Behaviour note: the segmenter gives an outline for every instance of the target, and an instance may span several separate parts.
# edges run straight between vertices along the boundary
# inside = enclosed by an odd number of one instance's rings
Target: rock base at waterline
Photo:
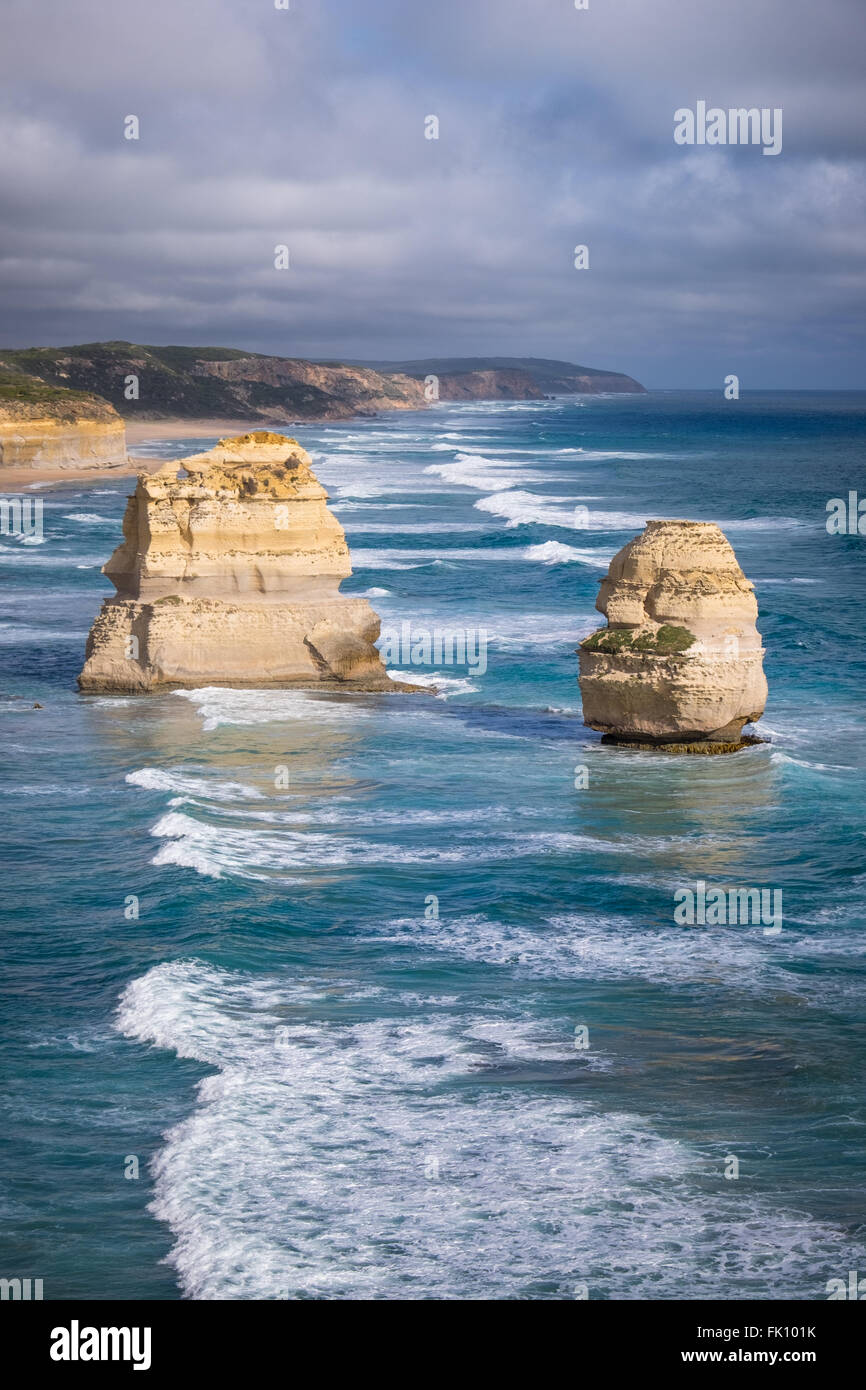
[[[642,751],[649,751],[670,754],[695,755],[713,755],[733,753],[754,745],[764,744],[770,741],[756,736],[745,736],[735,740],[720,742],[705,740],[696,740],[692,742],[650,742],[634,740],[607,734],[600,739],[603,745],[615,746]]]

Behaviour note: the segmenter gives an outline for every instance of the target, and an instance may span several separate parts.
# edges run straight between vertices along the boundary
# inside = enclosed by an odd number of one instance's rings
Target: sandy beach
[[[150,421],[144,420],[126,420],[126,435],[128,447],[149,440],[177,437],[205,437],[243,434],[263,427],[262,423],[248,420],[171,418]]]

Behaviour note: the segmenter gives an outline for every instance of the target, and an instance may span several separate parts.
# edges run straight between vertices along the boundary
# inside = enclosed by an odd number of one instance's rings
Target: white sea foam
[[[345,523],[345,529],[350,540],[354,535],[383,533],[389,535],[416,534],[434,536],[442,534],[463,533],[485,534],[491,531],[491,526],[477,523],[446,521],[405,522],[394,520],[387,522],[370,522],[347,519]]]
[[[586,501],[599,499],[587,498],[569,509],[562,508],[563,499],[520,491],[502,491],[492,496],[480,499],[474,504],[476,508],[507,518],[507,527],[525,524],[548,525],[586,532],[640,532],[651,518],[648,513],[640,512],[586,508]],[[723,530],[769,530],[778,527],[786,528],[803,524],[792,518],[755,518],[744,521],[722,521],[718,523]]]
[[[489,645],[506,649],[533,649],[544,648],[569,655],[569,647],[598,627],[598,618],[591,614],[576,614],[572,612],[521,612],[517,610],[493,612],[466,608],[460,615],[460,626],[467,630],[484,631]],[[395,628],[404,620],[409,620],[416,629],[453,628],[457,625],[456,619],[440,610],[418,608],[414,604],[411,611],[391,611],[388,616],[388,625]]]
[[[238,782],[211,778],[206,775],[196,776],[181,768],[164,769],[152,767],[146,767],[126,774],[125,782],[147,790],[168,791],[182,796],[234,802],[238,799],[262,799],[262,793],[255,788]]]
[[[183,435],[172,438],[160,438],[140,440],[134,445],[132,457],[150,457],[172,459],[204,451],[215,446],[218,441],[219,435],[197,437],[193,439]]]
[[[73,567],[78,568],[101,568],[105,557],[87,557],[86,563],[75,563],[73,556],[66,554],[42,554],[34,550],[17,547],[0,546],[0,563],[15,565],[25,564],[30,567],[68,569]]]
[[[507,464],[498,459],[490,459],[482,455],[459,452],[452,463],[428,465],[423,472],[441,477],[446,482],[483,491],[506,489],[522,483],[546,481],[550,480],[543,472],[531,467]]]
[[[416,511],[430,504],[413,502],[385,503],[379,500],[373,501],[344,501],[340,500],[331,505],[331,509],[340,516],[346,513],[358,512],[362,514],[368,514],[371,510],[377,513],[385,510]]]
[[[194,689],[174,691],[174,695],[193,704],[203,719],[205,731],[211,731],[225,724],[247,726],[283,721],[352,722],[369,717],[369,711],[352,700],[338,699],[302,691],[239,689],[224,687],[203,687]]]
[[[351,561],[354,569],[414,570],[430,564],[442,566],[467,560],[476,561],[499,560],[515,556],[514,550],[505,546],[493,546],[475,549],[441,549],[437,550],[405,548],[383,549],[368,549],[351,546]]]
[[[492,646],[508,650],[546,650],[552,653],[566,654],[573,650],[576,643],[595,629],[599,622],[590,615],[561,614],[551,613],[516,613],[491,614],[487,620],[488,641]]]
[[[780,585],[787,586],[792,584],[807,585],[822,584],[824,580],[817,578],[789,577],[783,578],[757,578],[752,581],[755,585],[762,586],[775,586]]]
[[[64,629],[53,629],[19,625],[12,623],[0,623],[0,644],[7,645],[58,643],[67,641],[82,642],[86,640],[87,632]]]
[[[311,823],[320,824],[370,826],[374,825],[391,826],[418,825],[431,827],[453,825],[469,825],[501,823],[512,826],[516,820],[530,820],[543,813],[533,808],[509,805],[490,805],[463,807],[410,808],[405,806],[394,810],[370,808],[354,809],[350,806],[344,808],[331,803],[327,807],[306,809],[300,814]]]
[[[476,692],[479,688],[468,679],[440,675],[438,671],[431,673],[423,673],[414,668],[406,670],[398,669],[389,669],[387,673],[392,680],[405,682],[427,688],[435,687],[439,698],[446,699],[453,694],[463,694]]]
[[[635,532],[642,530],[650,518],[643,513],[612,511],[588,510],[587,514],[580,517],[577,529],[585,531],[601,532],[605,531],[612,532],[624,531]]]
[[[555,448],[552,452],[556,455],[565,457],[570,456],[577,457],[579,461],[603,461],[611,459],[634,460],[645,460],[683,458],[683,454],[660,452],[649,452],[588,449],[580,447]]]
[[[74,786],[66,784],[49,783],[42,785],[7,785],[7,791],[17,796],[50,796],[59,802],[76,797],[86,797],[92,800],[94,793],[93,787],[88,785]],[[30,713],[33,707],[26,704],[15,705],[3,703],[3,713]]]
[[[850,765],[828,764],[812,760],[797,758],[781,749],[772,749],[770,753],[770,760],[772,764],[795,766],[808,772],[829,773],[837,772],[850,775],[852,769]]]
[[[383,809],[363,804],[358,810],[354,801],[347,805],[342,797],[331,798],[321,806],[311,803],[306,795],[299,792],[294,803],[290,794],[281,793],[281,802],[289,802],[290,810],[277,810],[272,802],[267,810],[254,810],[243,804],[222,805],[211,803],[207,809],[210,816],[229,818],[242,823],[255,821],[275,827],[290,826],[297,829],[306,826],[362,827],[368,830],[373,826],[392,827],[421,826],[431,829],[456,825],[492,825],[500,823],[512,828],[516,822],[536,818],[543,813],[535,808],[497,805],[485,805],[455,808],[449,807]],[[169,800],[168,807],[173,810],[192,803],[190,798],[176,797]]]
[[[649,513],[640,512],[586,508],[585,501],[568,509],[561,507],[564,499],[520,491],[503,491],[477,501],[474,507],[507,518],[508,528],[526,523],[561,527],[573,530],[600,532],[639,532],[652,519]],[[761,517],[742,520],[722,520],[717,522],[723,531],[743,532],[798,528],[808,524],[791,517]],[[705,516],[690,518],[686,515],[683,519],[706,520]]]
[[[403,489],[395,487],[390,487],[380,484],[359,481],[347,484],[339,487],[335,507],[339,510],[345,510],[350,504],[349,500],[364,500],[379,499],[384,496],[391,495]]]
[[[506,525],[509,529],[523,524],[537,524],[575,530],[575,510],[555,506],[562,499],[550,498],[521,490],[497,492],[490,496],[477,500],[474,505],[478,509],[506,519]]]
[[[540,400],[531,402],[513,402],[507,403],[499,401],[483,402],[475,402],[474,406],[478,413],[482,414],[517,413],[560,413],[564,406],[553,402]],[[474,408],[470,406],[470,411]]]
[[[683,843],[674,837],[653,839],[631,835],[615,841],[571,832],[533,831],[494,833],[486,830],[464,831],[457,840],[436,843],[404,844],[373,841],[291,827],[294,819],[281,814],[255,816],[256,825],[226,825],[223,819],[205,818],[178,808],[185,803],[180,799],[153,827],[150,834],[164,841],[152,862],[156,865],[175,865],[217,878],[226,875],[250,880],[275,879],[289,883],[302,882],[319,871],[389,864],[426,864],[489,863],[526,857],[563,856],[570,857],[608,855],[627,857],[672,851]],[[235,819],[250,821],[249,815]]]
[[[555,915],[533,927],[500,923],[479,915],[435,920],[422,918],[400,919],[384,925],[376,938],[423,951],[451,955],[478,964],[506,967],[538,979],[643,980],[665,988],[685,985],[762,995],[787,995],[819,999],[822,1004],[843,1003],[849,993],[863,991],[857,984],[839,989],[833,982],[786,968],[786,964],[824,952],[852,959],[864,955],[863,939],[852,933],[814,939],[787,929],[782,937],[765,938],[761,927],[712,927],[698,928],[645,926],[624,916],[573,914]]]
[[[303,882],[311,874],[323,870],[385,864],[461,863],[471,856],[473,860],[504,857],[504,846],[497,850],[478,841],[439,848],[424,844],[414,847],[363,840],[337,834],[313,832],[305,828],[297,831],[275,824],[270,828],[229,827],[198,819],[180,810],[169,810],[153,827],[150,834],[165,841],[152,861],[156,866],[173,865],[194,869],[197,873],[217,878],[227,875],[254,881],[276,878],[285,883]]]
[[[854,1268],[851,1244],[836,1228],[769,1205],[746,1188],[735,1203],[702,1180],[717,1169],[717,1156],[661,1135],[638,1114],[597,1112],[570,1086],[570,1094],[535,1094],[507,1079],[522,1065],[578,1080],[590,1059],[572,1046],[570,1020],[537,1025],[498,1009],[457,1017],[443,1000],[417,1000],[326,978],[256,979],[194,961],[159,964],[126,987],[116,1018],[122,1034],[218,1069],[200,1082],[192,1115],[169,1132],[153,1164],[155,1216],[168,1224],[175,1240],[170,1257],[186,1297],[202,1299],[569,1298],[584,1280],[595,1297],[630,1299],[747,1296],[818,1296],[830,1270]],[[375,998],[381,1016],[360,1021],[352,1013],[353,1002]]]
[[[381,486],[371,483],[363,483],[359,481],[342,486],[338,490],[338,499],[346,498],[361,499],[378,499],[382,494]]]
[[[114,517],[107,517],[92,513],[67,513],[64,518],[82,524],[107,524],[116,525],[118,520]]]
[[[522,552],[523,558],[549,565],[572,563],[579,563],[606,570],[612,557],[611,553],[585,549],[579,549],[554,540],[531,546]]]
[[[366,568],[399,571],[413,570],[421,567],[422,562],[398,558],[410,552],[392,550],[360,549],[353,547],[351,551],[351,562],[353,570]],[[425,562],[430,564],[437,557],[429,552],[423,552],[413,551],[414,555],[422,554],[430,556]]]

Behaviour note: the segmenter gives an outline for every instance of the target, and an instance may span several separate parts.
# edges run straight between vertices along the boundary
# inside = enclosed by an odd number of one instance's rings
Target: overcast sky
[[[0,63],[0,344],[10,347],[118,338],[151,343],[219,344],[295,356],[375,358],[497,354],[550,356],[631,373],[651,387],[716,387],[733,371],[744,387],[863,387],[866,248],[864,236],[864,0],[591,0],[588,12],[568,0],[291,0],[287,12],[268,0],[4,0]],[[783,108],[783,152],[767,157],[759,147],[688,147],[673,142],[674,112],[702,100],[711,106]],[[290,247],[290,270],[273,268],[277,244]],[[140,118],[140,140],[123,139],[127,115]],[[590,268],[574,269],[574,246],[589,246]],[[439,140],[424,139],[428,115],[439,117]]]

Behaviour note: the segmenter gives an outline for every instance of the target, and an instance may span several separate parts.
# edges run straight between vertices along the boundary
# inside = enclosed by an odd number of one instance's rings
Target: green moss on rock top
[[[647,631],[635,637],[634,630],[627,628],[602,628],[593,633],[580,644],[585,651],[615,654],[624,652],[657,655],[672,655],[682,653],[692,646],[697,639],[688,629],[665,623],[654,633]]]

